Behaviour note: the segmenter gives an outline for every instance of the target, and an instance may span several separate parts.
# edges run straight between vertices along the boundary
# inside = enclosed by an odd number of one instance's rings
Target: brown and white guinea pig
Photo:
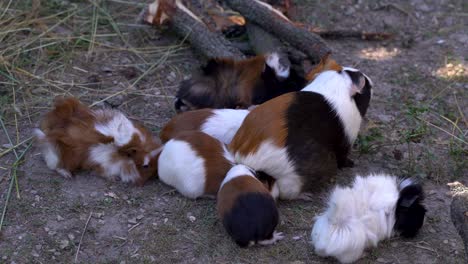
[[[369,78],[356,69],[344,68],[339,71],[330,70],[322,72],[308,85],[302,91],[284,94],[258,106],[249,113],[229,145],[229,149],[234,156],[236,163],[244,164],[257,171],[261,171],[277,179],[281,199],[295,199],[302,191],[317,190],[320,185],[336,175],[337,169],[353,165],[352,161],[348,159],[348,153],[357,136],[363,117],[367,110],[371,97],[372,82]]]
[[[177,135],[166,143],[158,159],[158,175],[160,180],[166,184],[173,187],[184,196],[195,199],[202,196],[215,197],[226,174],[233,165],[233,158],[223,143],[208,135],[199,131],[185,131]]]
[[[357,176],[351,187],[335,187],[328,200],[327,209],[317,217],[312,230],[311,239],[317,254],[321,256],[333,256],[343,263],[353,262],[360,258],[366,248],[377,246],[378,242],[397,234],[407,237],[414,237],[423,225],[426,210],[421,203],[424,197],[422,185],[411,179],[400,179],[394,176],[383,174],[378,174],[365,177]]]
[[[206,66],[202,68],[202,73],[182,82],[176,96],[175,107],[176,111],[180,112],[205,108],[247,108],[252,105],[260,104],[270,99],[285,93],[302,89],[306,85],[306,80],[298,73],[290,68],[289,63],[281,59],[282,57],[277,53],[272,53],[268,55],[262,55],[238,61],[226,58],[221,58],[211,59]]]
[[[240,247],[246,247],[255,244],[266,245],[273,244],[284,237],[282,234],[275,231],[279,221],[279,215],[274,199],[265,185],[256,178],[255,173],[246,166],[242,165],[236,165],[230,169],[222,183],[217,196],[217,206],[218,214],[227,232]]]
[[[156,175],[156,156],[161,146],[160,142],[151,135],[150,131],[138,124],[134,124],[119,111],[110,109],[104,109],[92,110],[75,98],[65,98],[57,97],[55,101],[54,109],[46,114],[39,128],[34,130],[35,137],[42,150],[42,154],[48,167],[66,178],[72,177],[72,173],[82,169],[89,169],[97,171],[101,176],[111,179],[116,179],[141,185],[147,180]]]
[[[201,131],[215,138],[225,144],[229,144],[245,118],[249,112],[248,110],[238,109],[201,109],[198,110],[183,112],[173,117],[163,128],[160,133],[160,137],[163,143],[167,142],[181,132],[194,130],[197,131]]]

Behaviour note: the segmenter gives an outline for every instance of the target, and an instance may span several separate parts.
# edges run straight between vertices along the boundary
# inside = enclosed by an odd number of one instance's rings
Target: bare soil
[[[466,263],[463,244],[450,219],[449,205],[452,198],[447,184],[456,180],[468,185],[467,155],[468,77],[467,60],[468,50],[467,1],[447,0],[374,1],[367,0],[317,1],[297,0],[291,14],[293,19],[328,29],[347,29],[396,33],[393,40],[374,42],[346,39],[326,41],[334,50],[334,58],[342,64],[357,67],[371,77],[375,84],[374,95],[366,120],[352,154],[356,167],[339,172],[337,183],[347,183],[355,175],[381,171],[421,179],[425,185],[427,213],[426,223],[417,237],[410,240],[395,237],[368,251],[358,263]],[[14,148],[19,154],[26,150],[25,158],[17,168],[18,192],[14,184],[7,204],[8,192],[16,158],[3,131],[0,138],[0,209],[7,208],[0,239],[0,263],[74,263],[78,248],[77,262],[85,263],[332,263],[336,261],[316,256],[309,241],[313,218],[322,208],[326,190],[312,201],[279,201],[281,221],[278,230],[287,236],[274,246],[240,249],[229,239],[216,215],[214,199],[189,200],[155,179],[142,188],[104,180],[89,172],[81,172],[72,180],[63,179],[46,167],[36,147],[27,150],[28,141]],[[0,2],[0,113],[14,145],[30,137],[42,114],[49,110],[54,96],[62,94],[79,96],[84,102],[116,107],[135,119],[143,122],[156,133],[174,114],[172,103],[178,83],[199,66],[199,59],[182,40],[167,32],[134,23],[142,7],[126,1],[39,1],[13,1],[3,16],[8,1]]]

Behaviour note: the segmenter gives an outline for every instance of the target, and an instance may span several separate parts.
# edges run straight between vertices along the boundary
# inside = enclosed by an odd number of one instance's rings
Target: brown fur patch
[[[330,53],[329,53],[323,57],[320,61],[306,76],[306,80],[310,82],[310,81],[314,80],[317,75],[322,72],[329,70],[340,71],[342,70],[342,66],[340,65],[334,60],[330,57]]]
[[[268,191],[260,181],[253,177],[248,175],[242,175],[244,176],[239,176],[225,183],[219,192],[217,196],[217,212],[222,219],[226,212],[229,212],[233,206],[238,196],[245,193],[264,193],[270,195],[269,191]]]
[[[285,115],[288,107],[295,97],[295,93],[288,93],[275,98],[264,103],[253,109],[247,116],[229,146],[230,151],[233,153],[238,153],[242,155],[246,155],[250,153],[255,153],[262,142],[270,140],[279,147],[284,147],[286,139],[288,133]]]
[[[185,131],[190,131],[192,130],[199,131],[202,125],[207,119],[213,115],[213,109],[201,109],[199,110],[190,111],[186,112],[183,112],[173,117],[163,128],[160,133],[160,138],[163,143],[165,143],[176,136],[179,133]]]
[[[216,195],[224,178],[229,170],[231,169],[232,165],[224,156],[224,150],[221,142],[202,132],[196,131],[189,131],[178,134],[174,139],[185,141],[189,143],[194,151],[205,160],[206,177],[205,188],[205,194],[210,195]]]

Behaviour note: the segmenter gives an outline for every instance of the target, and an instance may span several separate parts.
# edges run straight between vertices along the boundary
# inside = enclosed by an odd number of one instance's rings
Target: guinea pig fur
[[[379,241],[389,238],[396,233],[406,237],[412,237],[416,235],[423,223],[426,210],[421,203],[423,199],[423,190],[421,185],[411,179],[401,180],[394,176],[379,174],[366,177],[356,176],[352,187],[335,187],[328,200],[327,210],[317,217],[312,230],[311,239],[317,254],[321,256],[333,256],[343,263],[351,263],[360,258],[367,247],[376,247]]]
[[[183,112],[173,117],[164,127],[161,131],[160,136],[163,144],[181,132],[194,130],[197,131],[201,131],[217,139],[225,144],[229,144],[245,118],[249,112],[248,110],[236,109],[202,109],[198,110]]]
[[[264,186],[255,176],[253,172],[247,167],[243,165],[235,165],[227,174],[221,185],[217,198],[217,206],[218,214],[227,232],[240,247],[246,247],[254,244],[267,245],[273,244],[284,237],[282,234],[275,231],[279,221],[279,216],[275,201],[268,190]]]
[[[366,112],[370,101],[372,84],[369,78],[357,70],[350,68],[344,68],[340,71],[325,71],[321,73],[307,86],[302,91],[285,94],[259,105],[248,114],[229,146],[229,150],[234,154],[236,163],[247,165],[257,171],[261,171],[275,178],[279,187],[281,199],[295,199],[304,190],[316,190],[324,183],[336,175],[337,169],[353,165],[352,161],[348,159],[348,153],[358,133],[362,119]]]
[[[158,175],[161,181],[168,185],[173,187],[184,196],[195,199],[203,196],[214,197],[217,193],[221,184],[226,174],[233,165],[233,158],[223,143],[208,135],[202,132],[196,131],[187,131],[179,134],[165,144],[158,160]]]
[[[33,130],[45,161],[48,167],[66,178],[70,178],[73,172],[81,169],[96,170],[103,178],[116,179],[141,185],[148,179],[156,175],[156,157],[161,145],[146,128],[138,124],[134,124],[120,112],[112,109],[104,109],[92,110],[75,98],[56,98],[54,109],[46,114],[39,129]]]
[[[262,103],[281,94],[302,89],[306,83],[305,79],[287,65],[278,53],[272,53],[267,55],[262,55],[239,61],[227,58],[221,58],[211,59],[206,66],[202,68],[202,73],[182,82],[176,96],[175,108],[177,112],[207,108],[248,108],[249,106]]]

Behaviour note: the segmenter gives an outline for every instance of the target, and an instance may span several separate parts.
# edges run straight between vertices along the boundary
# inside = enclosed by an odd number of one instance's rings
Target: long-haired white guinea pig
[[[282,234],[275,231],[277,225],[279,220],[279,216],[275,201],[266,185],[257,179],[254,172],[244,165],[235,165],[227,174],[221,185],[218,195],[217,208],[219,215],[227,232],[240,247],[246,247],[257,243],[261,245],[267,245],[272,244],[283,238]]]
[[[379,174],[366,177],[357,176],[351,187],[335,187],[329,198],[327,209],[317,217],[312,230],[311,237],[316,253],[321,256],[333,256],[343,263],[353,262],[360,258],[366,248],[377,246],[378,242],[388,238],[395,234],[399,234],[405,237],[412,237],[416,235],[423,223],[426,210],[421,203],[423,199],[423,190],[421,185],[411,179],[402,180],[396,177],[383,174]]]

